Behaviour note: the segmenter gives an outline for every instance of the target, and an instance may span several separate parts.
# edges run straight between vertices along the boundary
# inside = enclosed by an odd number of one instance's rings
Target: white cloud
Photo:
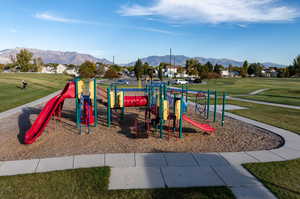
[[[176,33],[173,33],[173,32],[161,29],[146,27],[135,27],[135,29],[136,29],[149,32],[154,32],[159,33],[172,35]]]
[[[133,26],[119,25],[115,25],[112,23],[106,24],[108,23],[102,23],[91,21],[87,21],[70,18],[67,18],[63,17],[54,15],[47,12],[43,12],[45,13],[39,13],[35,14],[35,18],[43,20],[58,22],[63,23],[72,23],[81,24],[96,25],[113,26],[117,26],[123,28],[127,28],[145,31],[151,32],[155,32],[163,34],[172,34],[174,33],[166,30],[148,27],[139,27]],[[92,54],[91,52],[90,54]]]
[[[300,16],[298,9],[284,5],[279,5],[281,0],[156,0],[152,6],[143,6],[139,5],[123,6],[119,11],[120,14],[124,16],[162,16],[172,20],[172,21],[176,21],[208,23],[214,23],[212,24],[231,22],[272,22],[291,21]]]
[[[44,13],[36,13],[34,17],[38,19],[44,20],[57,22],[64,23],[70,23],[87,24],[92,24],[96,25],[97,24],[101,24],[96,22],[90,21],[79,20],[77,19],[69,18],[58,16],[55,15],[47,12],[42,12]]]

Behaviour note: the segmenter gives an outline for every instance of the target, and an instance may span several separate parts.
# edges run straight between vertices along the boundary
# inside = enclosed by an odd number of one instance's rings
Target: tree
[[[103,75],[104,75],[105,71],[105,64],[98,62],[96,64],[96,73],[98,77],[99,75],[99,77]]]
[[[32,66],[31,62],[33,55],[31,52],[25,49],[22,49],[16,56],[16,63],[20,68],[22,72],[27,72],[32,69],[33,64]]]
[[[261,76],[262,75],[263,65],[259,63],[254,63],[250,64],[247,71],[250,76],[253,75],[257,76]]]
[[[122,71],[122,69],[119,65],[115,64],[111,65],[110,68],[116,72],[117,72],[117,73]]]
[[[80,77],[86,78],[90,78],[95,77],[96,73],[96,64],[92,62],[88,61],[86,61],[80,65],[79,70]]]
[[[152,81],[154,74],[154,69],[152,68],[148,68],[147,73],[149,77],[151,80]]]
[[[163,81],[163,70],[162,66],[159,66],[158,69],[158,78],[161,80],[159,81]]]
[[[221,73],[224,68],[222,65],[216,64],[214,67],[214,71],[213,72],[220,74],[221,74]]]
[[[187,60],[186,61],[186,65],[185,65],[187,73],[189,74],[187,75],[194,75],[199,72],[198,71],[197,69],[199,65],[199,61],[196,59],[189,59]]]
[[[254,64],[250,64],[247,70],[248,75],[252,76],[253,75],[255,74],[255,65]]]
[[[117,73],[119,72],[117,72],[112,68],[110,68],[105,72],[104,77],[105,78],[118,78],[121,76]]]
[[[41,57],[37,57],[39,58],[34,58],[33,61],[32,71],[37,72],[41,72],[44,65],[44,63]]]
[[[143,75],[146,75],[144,76],[148,75],[148,70],[150,67],[148,63],[146,61],[143,65]]]
[[[0,72],[3,72],[5,67],[5,65],[4,64],[0,64]]]
[[[208,69],[208,72],[213,72],[214,68],[215,67],[211,64],[212,63],[208,61],[206,64],[205,64]]]
[[[140,79],[143,73],[143,64],[141,60],[139,59],[138,59],[135,64],[134,69],[135,75],[137,80],[141,80]]]
[[[183,67],[178,67],[177,70],[178,75],[179,74],[183,74],[185,70]]]
[[[293,62],[293,65],[295,73],[300,73],[300,55],[296,57]]]
[[[241,69],[241,75],[242,77],[246,77],[248,73],[248,69],[249,65],[247,60],[245,60]]]

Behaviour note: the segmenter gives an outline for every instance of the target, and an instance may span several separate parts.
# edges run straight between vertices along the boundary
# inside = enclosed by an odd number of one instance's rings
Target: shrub
[[[104,78],[110,78],[108,79],[114,78],[118,78],[121,76],[117,73],[119,72],[117,72],[112,68],[111,68],[105,72]]]
[[[95,77],[96,73],[96,64],[92,62],[88,61],[85,61],[84,63],[80,65],[79,70],[80,77],[86,78],[90,78]]]
[[[213,72],[208,72],[206,73],[202,73],[201,75],[201,79],[217,79],[221,77],[221,75],[217,73]]]

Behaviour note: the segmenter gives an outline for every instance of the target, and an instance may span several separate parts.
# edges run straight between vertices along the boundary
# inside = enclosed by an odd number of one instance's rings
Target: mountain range
[[[172,64],[178,66],[184,66],[186,62],[186,60],[191,59],[191,58],[196,59],[202,64],[204,64],[208,62],[212,63],[213,65],[218,64],[228,67],[230,65],[235,66],[239,66],[239,67],[243,65],[244,61],[238,61],[230,59],[224,59],[226,58],[220,59],[214,58],[194,57],[189,57],[182,55],[173,55],[172,57],[171,55]],[[140,59],[145,63],[146,61],[149,65],[153,66],[157,66],[162,62],[170,63],[170,55],[167,55],[163,56],[151,56]],[[273,63],[271,62],[264,62],[263,65],[267,67],[286,67],[285,65]],[[126,66],[130,66],[134,65],[135,62],[130,62],[132,63],[126,64]]]
[[[54,50],[44,50],[36,49],[26,48],[28,51],[32,52],[34,57],[40,57],[43,59],[44,63],[48,63],[69,64],[73,64],[78,65],[82,63],[87,60],[89,61],[96,62],[101,62],[107,64],[109,64],[113,63],[107,60],[108,59],[103,59],[97,58],[91,55],[74,52],[52,51]],[[0,51],[0,63],[6,63],[10,62],[10,57],[15,55],[20,52],[20,50],[25,48],[18,48],[19,47],[12,49],[8,49]]]
[[[45,63],[73,64],[78,65],[82,63],[87,60],[94,62],[101,62],[107,64],[112,64],[112,62],[104,58],[98,58],[88,54],[84,54],[76,52],[45,50],[26,48],[28,50],[33,53],[34,57],[41,57]],[[213,64],[220,64],[226,67],[230,65],[237,66],[242,66],[244,61],[238,61],[230,59],[218,59],[214,58],[194,57],[189,57],[182,55],[173,55],[171,59],[173,64],[175,63],[176,66],[184,66],[187,59],[193,58],[199,60],[199,62],[203,64],[209,61]],[[162,62],[170,63],[170,58],[169,54],[164,56],[152,56],[146,57],[141,59],[142,61],[147,63],[152,66],[158,66]],[[0,63],[10,63],[10,57],[15,55],[20,52],[20,50],[25,48],[15,48],[13,49],[7,49],[0,51]],[[269,62],[261,63],[268,67],[285,67],[285,65]],[[124,66],[130,66],[134,65],[135,61],[125,64],[121,64]]]

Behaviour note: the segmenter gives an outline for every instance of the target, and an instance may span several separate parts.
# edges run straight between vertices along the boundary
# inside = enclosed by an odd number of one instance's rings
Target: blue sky
[[[261,62],[270,61],[282,64],[290,64],[295,56],[300,54],[300,0],[181,0],[65,0],[53,0],[49,1],[31,0],[1,0],[0,14],[1,24],[0,39],[0,49],[23,47],[56,50],[76,51],[110,59],[115,55],[117,63],[125,63],[135,60],[139,57],[154,55],[167,55],[169,47],[173,49],[174,54],[190,56],[197,56],[219,58],[228,58],[238,60],[248,60],[252,62]]]

